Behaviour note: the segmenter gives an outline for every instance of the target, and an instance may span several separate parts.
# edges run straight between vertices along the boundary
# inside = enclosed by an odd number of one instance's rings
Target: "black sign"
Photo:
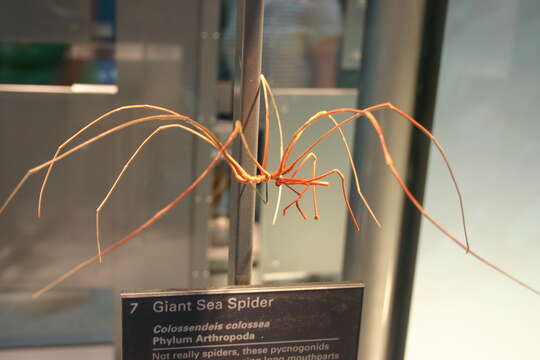
[[[333,359],[356,360],[361,315],[363,284],[338,283],[333,284],[312,284],[274,287],[234,287],[221,289],[194,291],[167,291],[128,293],[122,293],[123,360],[177,360],[181,359],[198,360],[329,360]]]

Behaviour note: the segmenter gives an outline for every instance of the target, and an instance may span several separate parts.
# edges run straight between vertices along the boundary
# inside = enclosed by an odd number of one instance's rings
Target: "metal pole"
[[[233,109],[234,120],[240,120],[243,125],[243,130],[252,153],[257,154],[257,147],[259,112],[259,91],[262,49],[263,13],[264,9],[263,0],[237,0],[236,50],[235,59],[234,103]],[[255,193],[249,185],[239,183],[233,179],[231,187],[230,230],[229,265],[228,280],[230,285],[246,285],[251,283],[253,242],[253,232],[255,212]],[[249,174],[256,174],[256,166],[247,156],[238,138],[233,146],[233,155]]]
[[[400,259],[402,247],[401,229],[403,218],[403,193],[389,173],[379,147],[368,122],[357,122],[355,156],[362,169],[360,180],[366,193],[370,195],[370,203],[380,216],[383,228],[379,230],[362,210],[360,220],[364,227],[359,233],[350,232],[347,240],[344,264],[344,280],[362,280],[366,285],[358,358],[379,360],[400,358],[393,346],[400,346],[399,336],[394,319],[399,317],[400,308],[398,292],[400,288]],[[420,67],[426,4],[425,0],[396,1],[391,0],[368,1],[365,30],[358,107],[363,108],[375,104],[390,101],[408,113],[415,115],[419,86],[418,82]],[[381,112],[376,115],[381,122],[396,167],[407,180],[409,154],[411,139],[411,125],[387,112]],[[362,204],[355,200],[354,209],[361,209]]]

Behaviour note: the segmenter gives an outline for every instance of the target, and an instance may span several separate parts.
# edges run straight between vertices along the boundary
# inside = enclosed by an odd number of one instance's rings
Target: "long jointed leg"
[[[304,219],[305,220],[307,220],[307,216],[305,214],[302,210],[299,204],[299,200],[302,196],[305,191],[308,187],[305,187],[304,191],[301,193],[299,192],[291,186],[285,183],[284,185],[292,191],[297,195],[297,198],[287,206],[283,209],[283,216],[285,216],[288,209],[291,205],[295,204],[300,214]]]
[[[322,141],[326,137],[336,130],[340,132],[341,138],[348,156],[353,173],[357,192],[375,223],[380,227],[382,226],[360,188],[358,176],[351,152],[342,129],[341,128],[343,125],[360,117],[363,115],[363,111],[359,111],[355,109],[336,109],[338,110],[326,111],[321,111],[314,115],[296,131],[287,146],[284,155],[280,164],[280,170],[285,174],[292,170],[296,164]],[[309,146],[287,166],[286,164],[287,160],[293,149],[305,130],[314,123],[325,118],[327,117],[333,122],[334,126]],[[350,117],[338,123],[332,115],[336,113],[354,113]]]
[[[37,217],[41,219],[42,207],[42,201],[47,182],[51,172],[56,159],[64,147],[65,147],[74,140],[91,127],[114,114],[125,110],[132,109],[140,109],[145,108],[155,110],[162,111],[169,114],[177,116],[182,116],[182,115],[166,108],[161,107],[152,105],[130,105],[128,106],[123,106],[112,110],[102,115],[89,123],[82,128],[69,138],[63,143],[58,147],[54,155],[45,175],[40,190],[38,200],[37,213]]]
[[[537,295],[540,295],[540,291],[532,287],[514,276],[503,270],[474,251],[469,249],[467,245],[463,243],[454,236],[448,232],[445,228],[432,218],[432,217],[423,207],[411,192],[394,166],[392,158],[388,150],[384,136],[379,123],[375,117],[371,112],[366,111],[366,116],[369,120],[376,131],[379,137],[380,144],[384,154],[386,164],[404,192],[409,199],[423,216],[424,216],[444,234],[450,239],[478,260],[499,273],[515,282],[531,291]]]
[[[534,288],[515,277],[473,251],[469,249],[468,241],[462,197],[452,169],[441,145],[431,133],[411,117],[401,110],[389,103],[385,103],[372,106],[363,110],[344,108],[324,112],[312,117],[312,122],[323,116],[328,114],[345,113],[354,113],[366,116],[378,134],[380,144],[384,154],[386,163],[392,174],[396,179],[408,198],[422,214],[431,222],[445,235],[469,254],[478,260],[501,274],[538,295],[540,295],[540,291]],[[393,165],[393,161],[387,148],[382,130],[378,122],[375,117],[371,112],[383,109],[389,109],[397,113],[408,120],[430,138],[440,153],[450,173],[453,182],[459,197],[462,221],[465,232],[465,236],[466,240],[465,244],[460,241],[437,222],[433,219],[430,215],[422,206],[410,191]],[[325,137],[348,122],[356,119],[351,117],[340,122],[335,126],[324,134],[314,143],[303,152],[309,151]],[[293,147],[287,146],[288,151]],[[287,156],[287,150],[284,155]]]
[[[442,146],[432,133],[419,123],[413,118],[398,108],[389,103],[387,105],[389,109],[395,112],[410,122],[416,127],[422,131],[425,135],[429,137],[438,150],[448,170],[450,175],[456,192],[458,196],[462,225],[463,228],[466,246],[466,252],[470,251],[468,232],[467,230],[465,213],[464,208],[463,198],[455,176],[455,174],[446,155],[444,148]]]
[[[217,164],[226,149],[238,134],[240,130],[239,126],[235,126],[234,130],[229,136],[227,140],[219,150],[208,166],[191,185],[186,188],[181,194],[166,206],[157,212],[143,224],[126,236],[102,251],[102,256],[106,255],[115,249],[124,244],[139,234],[150,226],[174,207],[200,183]],[[37,298],[63,281],[87,266],[99,260],[97,254],[77,265],[32,295],[33,298]]]
[[[263,86],[264,103],[265,107],[265,113],[267,117],[269,117],[268,96],[270,94],[270,99],[272,103],[272,107],[275,115],[278,129],[279,139],[279,158],[281,159],[283,155],[284,147],[284,139],[281,119],[279,110],[277,105],[276,100],[271,88],[268,83],[265,77],[261,73],[261,82]],[[272,224],[275,225],[279,211],[281,200],[283,187],[280,186],[278,189],[278,194],[274,213],[272,221]],[[265,141],[263,159],[263,164],[266,168],[266,161],[265,161],[268,150],[269,142],[268,130],[267,128],[265,136]],[[265,122],[269,125],[269,120]]]
[[[307,184],[301,192],[298,192],[294,191],[297,193],[297,197],[290,203],[286,206],[284,207],[283,212],[283,216],[285,216],[287,211],[291,206],[296,204],[298,209],[299,207],[299,202],[303,197],[305,193],[306,193],[310,186],[308,185]],[[304,217],[305,221],[307,218],[303,212],[300,214]]]
[[[97,135],[83,142],[45,162],[27,171],[4,202],[0,208],[0,214],[2,213],[30,176],[55,163],[60,161],[87,146],[109,135],[134,125],[145,122],[158,120],[162,121],[171,120],[176,120],[185,122],[197,129],[209,139],[210,139],[216,148],[220,148],[222,145],[209,130],[189,117],[181,115],[153,115],[132,120],[116,126]],[[239,165],[235,164],[228,153],[224,152],[225,157],[231,166],[234,173],[238,172],[237,168]]]
[[[312,166],[312,178],[316,178],[316,168],[318,159],[315,153],[311,152],[304,158],[293,173],[291,177],[295,177],[297,174],[309,159],[313,159]],[[299,193],[297,198],[294,202],[298,202],[303,196],[306,190],[310,187],[312,188],[313,199],[314,213],[314,219],[319,220],[320,218],[318,210],[317,200],[316,193],[316,185],[306,184],[306,188],[302,191],[301,196]],[[290,207],[290,203],[287,207]],[[284,216],[285,214],[285,209],[284,210]]]
[[[247,155],[250,160],[254,163],[261,173],[270,178],[270,173],[264,168],[262,164],[259,163],[256,157],[250,149],[248,143],[248,142],[244,134],[242,129],[239,134],[243,145]]]
[[[242,129],[240,133],[241,140],[246,153],[250,159],[256,166],[260,173],[267,177],[269,180],[270,174],[266,169],[266,164],[268,153],[268,149],[270,130],[269,131],[270,115],[268,103],[268,85],[264,76],[261,74],[260,78],[264,96],[265,118],[265,126],[264,147],[262,165],[258,160],[249,147],[248,142]],[[264,204],[268,204],[268,185],[266,180],[265,185],[265,195],[262,194],[255,183],[249,182],[248,183],[252,188]],[[281,126],[278,115],[278,123],[281,132]],[[283,136],[280,131],[281,138]]]
[[[348,209],[350,215],[353,221],[356,231],[360,231],[360,227],[349,201],[345,184],[345,177],[342,172],[338,169],[333,169],[316,177],[309,179],[307,183],[313,182],[327,177],[332,174],[336,174],[339,178],[341,182],[342,191],[346,205]]]
[[[392,161],[387,148],[382,130],[378,122],[371,112],[384,109],[390,109],[397,112],[402,115],[414,125],[428,135],[435,144],[440,152],[451,174],[456,188],[458,188],[453,172],[447,160],[443,149],[430,132],[417,122],[405,113],[389,103],[386,103],[372,106],[363,110],[348,108],[343,108],[320,112],[313,116],[303,125],[296,131],[288,145],[281,163],[281,167],[285,173],[291,169],[298,161],[316,146],[325,138],[333,132],[340,129],[345,124],[362,116],[366,116],[376,131],[378,135],[381,146],[383,150],[386,162],[392,164]],[[308,147],[289,165],[285,165],[288,156],[304,130],[309,126],[324,117],[340,113],[351,113],[355,114],[340,122],[332,128],[327,131]],[[460,246],[466,251],[469,251],[468,242],[464,245],[446,230],[429,215],[409,191],[407,195],[420,212],[425,216],[433,223],[446,235]],[[464,219],[464,213],[461,198],[461,193],[457,190],[460,200],[462,219]],[[467,233],[465,231],[465,236],[467,240]],[[466,229],[465,222],[462,223]]]
[[[207,142],[211,145],[214,145],[210,140],[203,135],[196,131],[186,126],[179,124],[171,124],[169,125],[164,125],[159,127],[155,130],[148,136],[144,140],[134,152],[127,162],[125,164],[120,172],[117,176],[113,184],[104,198],[96,210],[96,239],[98,254],[99,262],[102,263],[101,245],[100,238],[100,214],[103,207],[106,203],[117,186],[121,178],[129,166],[133,161],[135,157],[139,154],[142,149],[153,137],[162,131],[167,129],[178,128],[182,129],[195,135],[199,137]]]
[[[355,164],[352,157],[352,154],[349,147],[344,133],[341,127],[338,127],[338,130],[347,154],[353,175],[356,189],[357,193],[360,197],[371,217],[375,222],[380,229],[382,225],[376,216],[365,196],[361,190],[359,179]],[[334,117],[330,113],[328,116],[334,124],[335,127],[339,124]]]

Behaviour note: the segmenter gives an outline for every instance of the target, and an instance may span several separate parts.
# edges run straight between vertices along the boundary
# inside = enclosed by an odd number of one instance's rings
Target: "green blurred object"
[[[50,84],[54,84],[59,77],[64,61],[65,55],[68,50],[69,46],[65,44],[49,43],[50,44],[38,43],[28,43],[0,42],[0,83],[19,84],[34,84],[39,85]]]

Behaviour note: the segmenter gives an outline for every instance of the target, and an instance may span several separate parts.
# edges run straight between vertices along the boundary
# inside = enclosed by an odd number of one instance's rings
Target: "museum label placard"
[[[329,360],[333,359],[356,360],[357,352],[364,285],[357,283],[318,283],[283,286],[255,287],[235,287],[206,290],[127,292],[121,294],[122,306],[122,332],[123,340],[122,359],[127,360],[174,360],[179,359],[212,360]]]

